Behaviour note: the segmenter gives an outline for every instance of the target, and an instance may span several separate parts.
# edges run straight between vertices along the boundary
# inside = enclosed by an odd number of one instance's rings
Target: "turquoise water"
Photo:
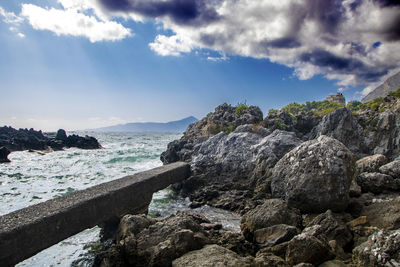
[[[94,150],[68,149],[64,151],[51,152],[43,155],[35,152],[12,152],[8,158],[13,162],[6,164],[0,164],[0,216],[16,210],[98,184],[157,167],[163,165],[159,158],[161,153],[166,150],[167,144],[173,140],[180,138],[182,134],[160,133],[78,133],[82,135],[87,134],[97,137],[104,149]],[[17,267],[40,266],[91,266],[93,259],[93,250],[99,243],[99,228],[95,227],[84,231],[61,242],[18,264]],[[153,194],[153,200],[149,208],[149,214],[155,216],[167,216],[179,210],[183,210],[202,213],[214,222],[222,223],[226,229],[239,230],[240,217],[229,212],[205,206],[194,210],[189,209],[190,200],[177,197],[172,190],[166,189]]]

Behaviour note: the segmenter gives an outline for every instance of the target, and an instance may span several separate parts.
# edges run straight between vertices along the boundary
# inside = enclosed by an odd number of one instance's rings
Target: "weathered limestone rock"
[[[303,212],[323,212],[329,209],[339,212],[344,210],[348,206],[350,185],[354,172],[354,158],[351,152],[341,143],[335,139],[325,136],[321,136],[317,139],[305,142],[288,153],[278,161],[273,170],[271,187],[273,197],[278,197],[287,201],[289,205],[293,206],[299,209]]]
[[[10,162],[10,159],[9,161],[8,156],[11,152],[5,147],[1,147],[0,150],[0,163],[3,163]]]
[[[396,179],[400,179],[400,160],[395,160],[379,168],[379,172],[389,175]]]
[[[373,173],[361,173],[361,174],[357,176],[357,182],[360,186],[362,190],[362,192],[371,192],[375,194],[377,194],[381,193],[385,191],[396,191],[400,189],[400,180],[398,179],[394,179],[392,176],[380,173],[375,172]]]
[[[287,267],[291,266],[289,264],[285,262],[285,260],[280,257],[275,255],[271,253],[265,252],[259,252],[256,254],[256,258],[254,260],[255,266],[260,267],[268,267],[272,266],[277,267]]]
[[[371,226],[377,227],[381,229],[392,230],[400,228],[400,197],[392,200],[375,203],[369,205],[364,207],[361,213],[362,216],[366,216],[369,224]]]
[[[293,208],[289,208],[285,202],[279,199],[268,199],[263,204],[258,206],[254,209],[247,213],[242,217],[241,225],[241,229],[243,234],[248,241],[253,241],[254,236],[254,232],[259,229],[270,227],[279,224],[285,224],[297,227],[301,225],[302,218],[298,210]]]
[[[318,267],[344,267],[348,266],[343,262],[338,260],[334,260],[330,261],[327,261],[319,265]]]
[[[286,260],[289,264],[294,265],[300,263],[310,263],[314,265],[317,265],[323,262],[334,258],[334,255],[330,249],[329,245],[325,242],[313,236],[306,233],[301,234],[296,236],[290,241],[289,241],[286,253]]]
[[[311,135],[315,138],[324,135],[334,138],[338,140],[344,144],[349,150],[356,154],[362,154],[366,152],[366,146],[362,137],[361,138],[362,128],[354,117],[349,109],[345,108],[340,108],[329,114],[323,117],[319,125],[314,128]]]
[[[179,212],[176,214],[159,220],[146,217],[142,215],[127,215],[121,220],[118,233],[117,247],[124,257],[126,263],[135,266],[170,266],[172,261],[190,251],[202,248],[209,241],[205,234],[204,230],[200,223],[209,223],[209,221],[202,216],[198,216],[183,212]],[[101,262],[109,261],[106,257]]]
[[[298,234],[299,232],[298,228],[297,228],[293,226],[283,224],[279,224],[270,227],[258,229],[254,232],[254,241],[262,247],[269,247],[291,240],[294,236]]]
[[[356,247],[353,251],[353,261],[356,266],[400,266],[400,230],[390,231],[381,230],[373,234],[369,237],[367,241]]]
[[[252,266],[253,262],[253,258],[248,258],[242,257],[232,251],[217,245],[206,245],[204,248],[187,253],[173,261],[172,264],[173,267],[211,267],[209,266],[224,267]]]
[[[383,165],[387,163],[387,157],[381,154],[377,154],[375,155],[369,156],[359,159],[356,163],[357,173],[370,172],[378,172],[379,168]]]
[[[337,244],[341,247],[345,247],[348,243],[352,241],[352,235],[348,226],[339,218],[339,215],[336,216],[329,210],[324,213],[319,215],[310,222],[307,226],[308,227],[316,225],[322,226],[317,230],[317,235],[314,237],[318,237],[323,234],[328,240],[336,240]]]

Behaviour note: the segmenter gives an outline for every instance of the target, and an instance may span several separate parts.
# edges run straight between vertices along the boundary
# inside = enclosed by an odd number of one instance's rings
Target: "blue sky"
[[[269,6],[271,2],[259,1],[259,7],[246,5],[247,11],[229,1],[195,1],[169,0],[170,5],[160,7],[160,1],[115,1],[103,0],[15,1],[7,0],[0,2],[0,76],[1,104],[0,125],[50,130],[65,128],[69,130],[91,128],[136,121],[171,121],[192,115],[201,118],[220,104],[226,102],[234,105],[243,102],[261,107],[265,114],[271,108],[279,108],[289,103],[323,99],[330,94],[342,91],[348,100],[360,99],[362,95],[399,69],[399,53],[388,53],[399,47],[399,32],[392,25],[398,17],[400,8],[387,1],[350,1],[335,14],[331,6],[308,6],[311,1],[305,2],[307,9],[296,7],[297,13],[310,12],[341,18],[341,25],[327,25],[338,30],[327,35],[325,19],[308,14],[303,28],[292,34],[290,21],[281,21],[293,8],[288,1],[279,0],[277,6]],[[362,19],[363,12],[371,12],[371,7],[377,16],[385,17],[382,27],[363,35],[364,29],[352,30],[354,42],[346,39],[345,25]],[[244,13],[230,18],[227,14],[238,8]],[[341,13],[354,9],[358,10],[351,19]],[[257,14],[256,10],[264,8],[277,12]],[[326,40],[326,44],[313,42],[312,38]],[[282,16],[275,18],[280,11]]]

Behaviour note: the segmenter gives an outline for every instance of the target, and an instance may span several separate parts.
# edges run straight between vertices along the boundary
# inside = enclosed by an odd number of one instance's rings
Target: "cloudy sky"
[[[224,102],[235,104],[244,102],[260,106],[265,113],[271,108],[278,108],[289,103],[323,99],[328,95],[340,91],[350,100],[359,99],[382,81],[400,70],[400,1],[394,0],[171,0],[2,0],[0,4],[0,125],[51,130],[59,128],[82,129],[135,121],[170,121],[193,115],[200,118]]]

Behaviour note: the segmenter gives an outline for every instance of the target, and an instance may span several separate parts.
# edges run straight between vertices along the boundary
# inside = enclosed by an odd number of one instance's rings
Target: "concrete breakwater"
[[[54,199],[16,211],[0,217],[0,261],[3,266],[12,266],[19,262],[60,241],[83,230],[103,223],[113,218],[122,216],[129,213],[134,214],[142,213],[146,211],[151,200],[153,193],[162,189],[169,185],[186,179],[190,174],[190,166],[185,163],[178,162],[106,183],[102,184],[58,198]]]

